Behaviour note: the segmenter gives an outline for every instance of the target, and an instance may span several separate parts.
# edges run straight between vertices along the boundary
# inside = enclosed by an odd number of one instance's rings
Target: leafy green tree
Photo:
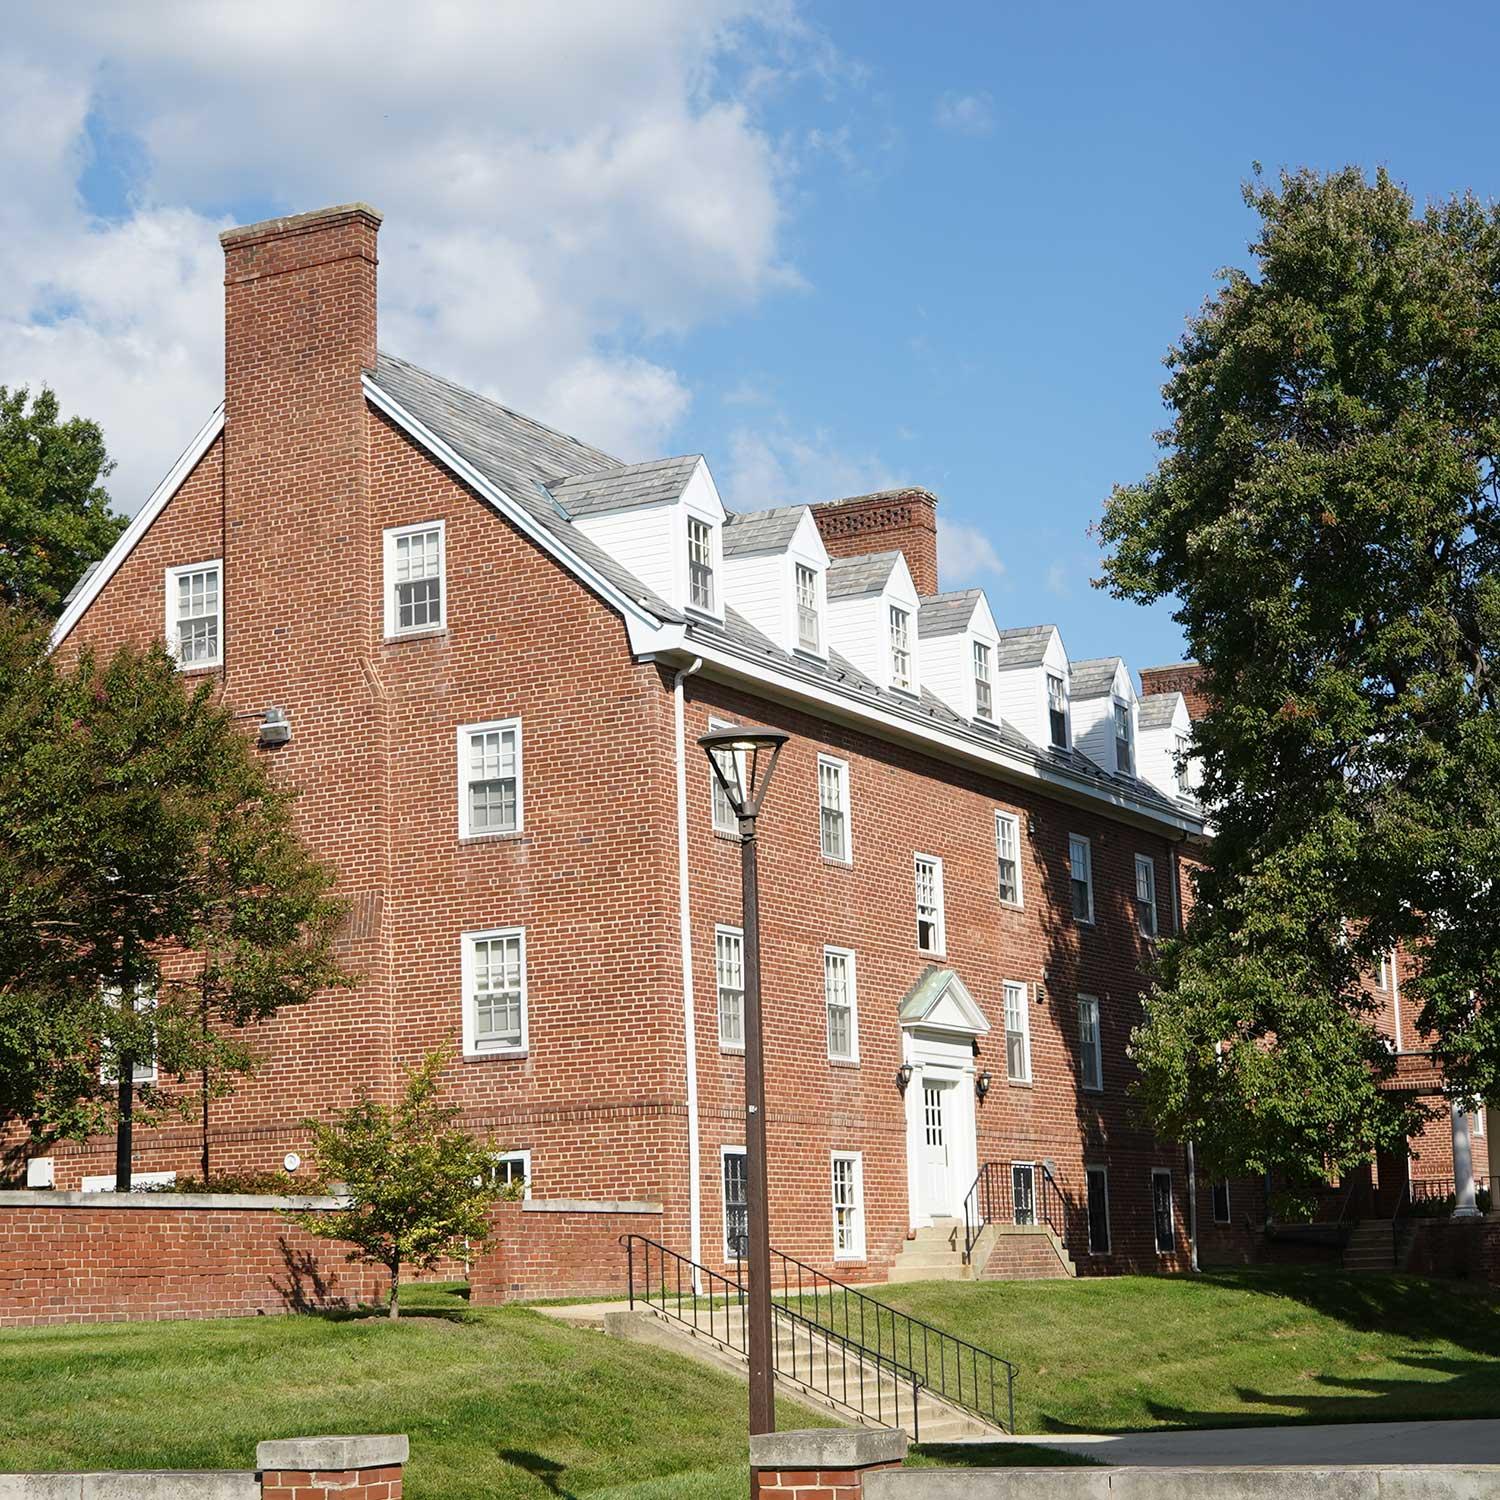
[[[1195,1141],[1212,1171],[1280,1169],[1294,1188],[1362,1163],[1418,1125],[1422,1108],[1381,1085],[1394,1068],[1360,981],[1396,943],[1405,945],[1418,970],[1402,994],[1461,1101],[1495,1096],[1500,1080],[1500,717],[1496,711],[1500,568],[1500,213],[1465,195],[1415,212],[1410,196],[1384,174],[1288,172],[1272,185],[1256,172],[1244,195],[1260,219],[1252,271],[1229,270],[1169,355],[1163,457],[1147,480],[1113,491],[1102,522],[1107,587],[1142,603],[1171,597],[1214,706],[1193,732],[1216,834],[1183,942],[1167,945],[1146,1021],[1133,1039],[1144,1109],[1159,1132]]]
[[[103,556],[126,525],[126,519],[111,512],[103,482],[113,470],[99,425],[82,418],[60,419],[57,396],[45,386],[32,400],[26,387],[8,389],[0,384],[0,602],[14,606],[25,605],[50,616],[58,614],[63,597],[87,565]]]
[[[346,1186],[350,1205],[343,1210],[292,1215],[311,1234],[353,1244],[348,1259],[384,1267],[390,1276],[389,1317],[398,1318],[400,1275],[403,1264],[426,1271],[444,1258],[460,1256],[484,1245],[489,1235],[487,1208],[496,1197],[520,1195],[521,1183],[497,1185],[493,1178],[494,1156],[490,1145],[456,1126],[460,1109],[439,1102],[438,1091],[446,1054],[439,1048],[408,1072],[404,1095],[393,1108],[364,1095],[331,1122],[308,1120],[320,1177]]]
[[[275,786],[244,733],[207,683],[188,689],[164,649],[120,650],[101,667],[85,652],[69,667],[47,653],[44,627],[36,620],[0,605],[0,1121],[25,1120],[36,1138],[79,1137],[116,1128],[118,1189],[129,1190],[132,1121],[191,1106],[190,1094],[169,1084],[199,1073],[202,1103],[256,1063],[248,1035],[254,1024],[329,987],[352,983],[333,946],[344,906],[332,894],[333,876],[301,843],[293,823],[293,796]],[[154,1059],[159,1082],[135,1081],[138,1068]],[[209,1177],[205,1118],[204,1177]]]

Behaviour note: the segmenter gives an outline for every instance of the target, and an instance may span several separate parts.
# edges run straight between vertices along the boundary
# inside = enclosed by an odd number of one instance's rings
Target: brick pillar
[[[900,550],[905,558],[918,594],[926,598],[939,592],[936,523],[936,497],[923,488],[914,487],[825,502],[811,508],[829,556],[839,558]]]
[[[404,1435],[375,1435],[367,1436],[327,1436],[260,1442],[256,1455],[263,1500],[402,1500],[403,1467],[408,1457],[408,1438]]]
[[[899,1468],[909,1443],[902,1431],[831,1428],[770,1433],[750,1437],[751,1500],[862,1500],[865,1475],[873,1470]]]

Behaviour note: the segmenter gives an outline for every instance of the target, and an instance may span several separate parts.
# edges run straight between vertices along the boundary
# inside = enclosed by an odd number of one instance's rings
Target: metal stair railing
[[[779,1295],[784,1306],[795,1298],[806,1320],[806,1304],[812,1303],[811,1322],[865,1354],[892,1362],[913,1373],[920,1388],[938,1398],[1008,1432],[1014,1432],[1014,1390],[1016,1366],[1001,1357],[898,1310],[772,1248],[772,1279],[775,1292],[778,1269],[781,1283]]]
[[[971,1262],[973,1249],[985,1227],[993,1223],[1046,1225],[1067,1247],[1070,1205],[1068,1200],[1045,1163],[1034,1164],[1034,1195],[1025,1218],[1017,1217],[1011,1176],[1012,1164],[988,1162],[982,1165],[964,1201],[964,1262]]]
[[[838,1335],[796,1308],[773,1305],[773,1369],[833,1404],[881,1426],[906,1429],[914,1442],[920,1435],[919,1391],[922,1383],[917,1373],[887,1354]],[[646,1237],[632,1234],[621,1238],[626,1252],[629,1305],[643,1305],[747,1358],[746,1280],[717,1273]]]

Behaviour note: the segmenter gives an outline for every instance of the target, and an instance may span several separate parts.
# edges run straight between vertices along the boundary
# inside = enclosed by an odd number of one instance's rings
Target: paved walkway
[[[1423,1421],[1164,1431],[1106,1435],[1077,1434],[1041,1436],[1026,1434],[1003,1440],[1069,1450],[1109,1465],[1152,1466],[1375,1464],[1491,1464],[1500,1462],[1500,1419]]]

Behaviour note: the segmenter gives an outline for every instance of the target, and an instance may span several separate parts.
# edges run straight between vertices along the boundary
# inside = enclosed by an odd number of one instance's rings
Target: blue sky
[[[100,416],[122,465],[114,489],[125,509],[137,506],[219,392],[217,227],[273,213],[366,197],[387,212],[382,238],[383,343],[627,455],[703,450],[731,504],[746,508],[916,481],[936,491],[947,524],[944,584],[983,583],[1002,625],[1056,620],[1074,657],[1120,652],[1137,667],[1178,658],[1182,642],[1166,608],[1143,610],[1088,588],[1099,554],[1087,531],[1111,485],[1142,476],[1154,462],[1163,354],[1224,263],[1244,263],[1252,224],[1238,191],[1252,164],[1387,167],[1421,198],[1463,189],[1500,194],[1492,104],[1454,59],[1488,57],[1500,33],[1493,8],[1453,5],[1424,15],[1395,5],[906,6],[738,1],[446,7],[419,32],[405,6],[261,4],[257,23],[162,5],[161,26],[137,26],[82,0],[62,18],[27,17],[0,51],[0,163],[18,187],[0,212],[0,384],[49,380],[69,408]],[[359,35],[328,99],[313,96],[325,56]]]

